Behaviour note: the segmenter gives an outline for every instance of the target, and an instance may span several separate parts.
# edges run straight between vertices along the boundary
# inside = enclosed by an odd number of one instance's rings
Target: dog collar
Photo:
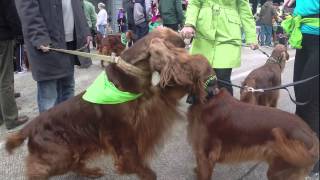
[[[267,63],[271,63],[278,64],[280,68],[281,69],[282,69],[281,64],[281,60],[280,59],[276,59],[273,57],[269,57],[267,61]]]
[[[210,85],[212,81],[217,80],[217,76],[215,75],[210,75],[206,81],[204,85],[205,89],[206,88]]]
[[[115,86],[112,82],[108,80],[106,73],[103,71],[90,86],[86,91],[82,98],[86,101],[97,104],[118,104],[123,103],[134,100],[138,98],[143,94],[141,93],[137,94],[129,92],[125,92],[118,89]]]

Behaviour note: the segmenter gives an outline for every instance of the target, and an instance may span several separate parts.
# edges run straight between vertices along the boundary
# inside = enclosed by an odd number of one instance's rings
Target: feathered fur
[[[192,105],[188,112],[188,121],[189,119],[188,132],[189,140],[192,145],[197,161],[197,175],[199,180],[210,180],[212,175],[213,168],[216,163],[239,163],[249,161],[263,161],[269,164],[267,175],[269,180],[303,180],[312,169],[314,164],[319,160],[319,141],[317,136],[305,122],[297,116],[277,109],[263,106],[257,106],[239,101],[232,97],[225,89],[221,89],[219,93],[207,102],[209,103]]]

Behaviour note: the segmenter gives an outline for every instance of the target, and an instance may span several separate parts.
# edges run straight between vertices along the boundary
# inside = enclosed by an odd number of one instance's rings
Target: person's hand
[[[192,27],[184,27],[181,31],[180,33],[182,34],[183,38],[190,39],[195,35],[195,29]]]
[[[50,51],[49,46],[50,45],[40,45],[38,49],[45,53]]]
[[[255,50],[259,48],[259,45],[254,43],[255,44],[249,44],[249,46],[251,50]]]
[[[292,4],[296,1],[294,0],[284,0],[284,4],[283,5],[284,7],[288,7],[292,6]]]
[[[87,36],[86,41],[86,42],[85,46],[88,47],[89,47],[90,43],[92,40],[92,36]]]

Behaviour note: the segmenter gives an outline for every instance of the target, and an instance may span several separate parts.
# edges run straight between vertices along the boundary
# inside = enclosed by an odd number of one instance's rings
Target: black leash
[[[305,83],[309,81],[318,77],[319,77],[319,74],[316,75],[302,80],[301,80],[291,83],[283,85],[268,88],[260,89],[254,89],[253,87],[243,86],[236,85],[220,79],[216,80],[219,82],[226,85],[235,87],[246,90],[253,93],[255,92],[259,92],[263,93],[263,92],[276,90],[283,89],[287,91],[289,95],[291,101],[297,105],[301,105],[301,106],[305,105],[310,102],[309,101],[301,103],[302,102],[298,102],[295,100],[294,99],[287,88],[287,87],[294,86]]]
[[[260,164],[260,162],[257,163],[250,168],[245,174],[241,176],[238,180],[242,180],[257,168]]]

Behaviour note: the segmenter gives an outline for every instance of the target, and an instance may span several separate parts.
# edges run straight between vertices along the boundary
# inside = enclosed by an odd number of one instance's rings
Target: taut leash
[[[91,53],[76,51],[78,50],[68,50],[64,49],[50,48],[50,47],[47,49],[54,51],[67,54],[79,56],[87,58],[92,58],[105,61],[109,63],[113,63],[117,64],[117,65],[128,73],[135,76],[145,77],[149,75],[151,74],[135,66],[126,62],[120,57],[116,57],[114,53],[113,54],[112,56],[109,56]]]
[[[223,84],[235,87],[246,90],[246,91],[254,93],[256,92],[260,92],[262,93],[264,92],[276,90],[283,89],[287,91],[289,95],[291,101],[297,105],[306,105],[309,101],[301,103],[302,102],[298,102],[295,100],[294,99],[287,88],[287,87],[294,86],[305,83],[309,81],[318,77],[319,77],[319,74],[316,75],[302,80],[301,80],[291,83],[283,85],[268,88],[264,88],[256,89],[252,87],[246,86],[242,86],[236,85],[220,79],[218,79],[218,82],[223,83]]]

